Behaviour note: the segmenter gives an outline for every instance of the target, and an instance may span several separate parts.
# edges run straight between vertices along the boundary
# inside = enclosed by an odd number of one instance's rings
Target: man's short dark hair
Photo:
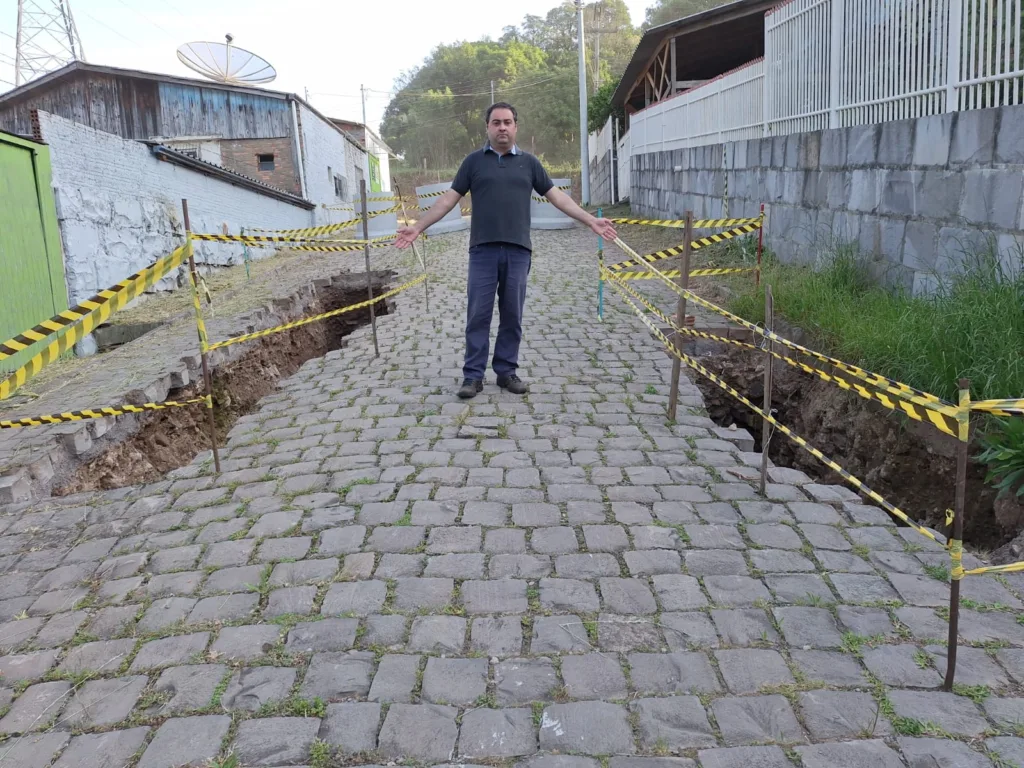
[[[511,104],[504,102],[498,102],[491,105],[486,112],[485,122],[489,124],[493,110],[500,109],[506,109],[512,111],[514,122],[518,123],[518,114],[516,109]]]

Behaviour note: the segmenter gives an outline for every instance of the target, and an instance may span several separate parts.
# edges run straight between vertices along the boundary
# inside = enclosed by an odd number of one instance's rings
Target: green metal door
[[[68,308],[59,231],[51,184],[51,170],[48,146],[0,132],[0,341],[5,340]],[[38,349],[31,349],[0,362],[0,372],[8,372],[23,365]]]

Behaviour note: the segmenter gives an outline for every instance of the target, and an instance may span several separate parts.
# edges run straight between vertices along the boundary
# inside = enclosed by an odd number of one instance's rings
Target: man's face
[[[517,125],[511,110],[503,108],[493,110],[487,126],[487,134],[492,147],[501,151],[510,150],[514,144],[517,132]]]

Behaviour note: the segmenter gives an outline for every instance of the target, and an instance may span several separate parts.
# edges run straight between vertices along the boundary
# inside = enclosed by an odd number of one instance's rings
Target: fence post
[[[599,281],[598,288],[598,317],[599,321],[603,322],[603,303],[604,281],[603,277],[604,265],[604,238],[599,235],[598,240]],[[597,218],[603,218],[603,212],[602,208],[598,208],[597,213]]]
[[[693,230],[693,213],[688,210],[685,215],[685,223],[683,252],[678,283],[684,290],[688,290],[690,265],[691,245]],[[674,356],[673,361],[668,418],[672,421],[676,421],[681,371],[681,361],[678,356]],[[684,293],[678,296],[676,326],[680,329],[684,329],[686,325],[686,298]],[[682,332],[676,332],[674,336],[674,343],[681,352],[682,344]]]
[[[959,88],[962,50],[963,18],[963,0],[950,0],[949,14],[945,58],[947,70],[945,97],[945,112],[953,112],[959,110],[958,86]]]
[[[202,313],[199,292],[199,279],[195,263],[191,235],[190,219],[187,199],[182,199],[181,203],[187,244],[186,244],[199,340],[200,342],[201,362],[207,401],[208,423],[211,446],[216,472],[221,473],[221,466],[216,439],[216,428],[213,398],[212,381],[208,361],[208,340]]]
[[[757,263],[755,270],[755,288],[759,288],[760,283],[762,262],[763,246],[764,216],[764,204],[760,204],[760,225],[758,232],[757,255],[756,253]]]
[[[955,674],[959,617],[960,581],[963,575],[962,560],[962,542],[969,445],[969,430],[970,380],[961,378],[958,383],[960,412],[957,417],[958,423],[958,435],[955,502],[952,533],[948,545],[952,562],[949,611],[949,630],[947,644],[947,668],[943,687],[944,691],[952,691]]]
[[[424,276],[425,304],[426,312],[430,313],[430,299],[425,254],[421,254],[415,241],[412,244],[413,251],[420,262],[422,267]],[[403,217],[408,224],[408,216],[397,179],[393,177],[393,186],[395,190],[395,194],[399,199],[402,210]]]
[[[773,379],[773,363],[774,359],[771,354],[773,350],[773,342],[766,336],[764,340],[766,353],[765,354],[764,390],[763,407],[765,414],[770,415],[771,410]],[[772,425],[765,418],[762,427],[760,480],[759,491],[761,496],[765,496],[767,479],[768,463],[768,454]],[[765,295],[765,327],[768,332],[772,332],[774,325],[773,318],[774,314],[772,290],[770,284],[766,284]]]
[[[370,269],[370,247],[368,229],[368,205],[366,185],[365,179],[360,179],[360,186],[364,247],[365,263],[367,280],[368,300],[373,301],[372,277]],[[379,357],[379,349],[374,306],[372,302],[369,307],[371,318],[372,333],[375,352],[375,357]]]
[[[835,129],[840,127],[839,113],[842,78],[842,53],[845,40],[845,0],[831,0],[830,7],[830,37],[829,86],[829,129]]]

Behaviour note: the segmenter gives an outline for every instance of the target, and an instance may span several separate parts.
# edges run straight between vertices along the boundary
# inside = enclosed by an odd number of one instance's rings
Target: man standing
[[[609,240],[617,238],[612,223],[588,214],[556,187],[537,158],[519,149],[515,143],[518,114],[510,104],[500,102],[490,106],[486,113],[488,144],[465,158],[449,190],[413,225],[398,229],[395,245],[405,249],[424,231],[445,216],[467,193],[472,192],[473,198],[467,289],[468,299],[464,377],[458,396],[467,400],[482,391],[489,349],[489,337],[495,294],[499,303],[499,325],[492,362],[498,386],[514,394],[525,394],[529,387],[517,375],[519,348],[522,336],[522,317],[531,262],[532,245],[530,237],[530,200],[532,191],[542,195],[559,210]]]

